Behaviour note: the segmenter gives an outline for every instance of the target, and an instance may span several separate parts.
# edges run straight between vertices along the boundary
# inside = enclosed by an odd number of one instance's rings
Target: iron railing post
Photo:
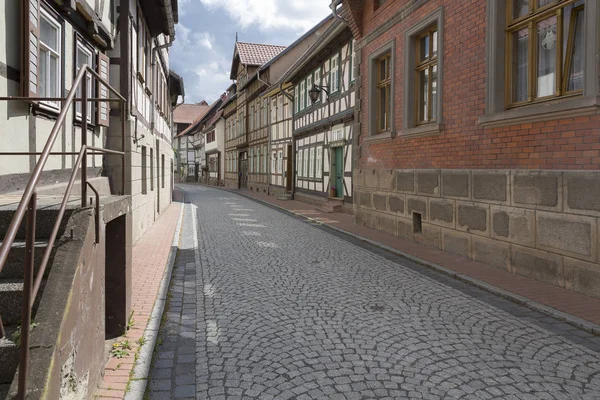
[[[84,148],[87,146],[87,120],[88,116],[87,109],[87,99],[88,95],[87,90],[87,77],[88,73],[86,69],[85,75],[84,73],[81,89],[82,89],[82,94],[81,111],[82,109],[81,143],[85,150],[83,156],[81,170],[81,206],[82,208],[86,207],[87,187],[87,149]]]
[[[19,376],[18,383],[18,399],[25,399],[26,395],[28,372],[30,335],[31,314],[32,308],[31,306],[34,266],[35,237],[37,198],[37,192],[33,191],[27,210],[26,225],[26,251],[24,274],[21,327],[20,342]]]

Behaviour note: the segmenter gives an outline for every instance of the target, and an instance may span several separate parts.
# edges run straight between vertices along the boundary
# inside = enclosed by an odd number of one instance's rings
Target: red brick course
[[[404,32],[444,5],[443,112],[444,131],[442,135],[407,139],[400,137],[382,143],[362,144],[359,168],[474,168],[519,169],[597,169],[600,165],[600,115],[578,117],[492,128],[482,128],[477,119],[485,113],[486,67],[486,0],[430,0],[402,21],[362,48],[360,71],[361,78],[360,95],[365,105],[368,97],[368,58],[370,54],[392,39],[396,39],[395,70],[395,105],[394,124],[398,132],[402,126],[402,117],[404,89]],[[372,1],[364,2],[362,19],[363,37],[387,21],[410,1],[388,1],[374,12]],[[368,121],[368,106],[360,109],[360,121]],[[368,135],[367,124],[362,123],[361,141]]]

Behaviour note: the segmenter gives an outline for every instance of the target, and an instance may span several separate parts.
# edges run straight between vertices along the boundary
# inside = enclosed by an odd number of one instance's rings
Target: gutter
[[[333,0],[331,4],[330,3],[330,8],[332,11],[332,13],[333,17],[341,21],[345,24],[348,25],[348,21],[342,17],[337,13],[337,8],[342,2],[342,0]]]

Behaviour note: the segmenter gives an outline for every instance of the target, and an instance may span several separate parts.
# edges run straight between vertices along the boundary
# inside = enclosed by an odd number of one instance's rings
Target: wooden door
[[[248,160],[246,159],[242,159],[241,161],[240,159],[239,180],[239,188],[242,189],[247,189],[248,175]]]
[[[344,197],[344,166],[343,147],[335,147],[335,184],[337,197],[342,198]]]

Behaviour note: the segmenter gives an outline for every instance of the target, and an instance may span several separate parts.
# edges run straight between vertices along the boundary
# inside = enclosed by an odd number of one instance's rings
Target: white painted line
[[[242,231],[241,233],[246,236],[260,236],[261,234],[259,232],[251,231]]]
[[[238,223],[239,226],[255,227],[259,227],[263,228],[267,226],[259,224],[243,223]]]
[[[251,215],[249,214],[227,214],[231,217],[248,217]]]
[[[219,342],[219,335],[217,322],[214,320],[207,320],[207,328],[206,326],[207,332],[207,341],[214,344],[218,344]]]
[[[255,219],[238,218],[230,218],[235,221],[246,222],[253,222],[255,223],[259,221]]]
[[[275,243],[271,242],[257,242],[256,244],[260,247],[272,248],[276,248],[280,247]]]

